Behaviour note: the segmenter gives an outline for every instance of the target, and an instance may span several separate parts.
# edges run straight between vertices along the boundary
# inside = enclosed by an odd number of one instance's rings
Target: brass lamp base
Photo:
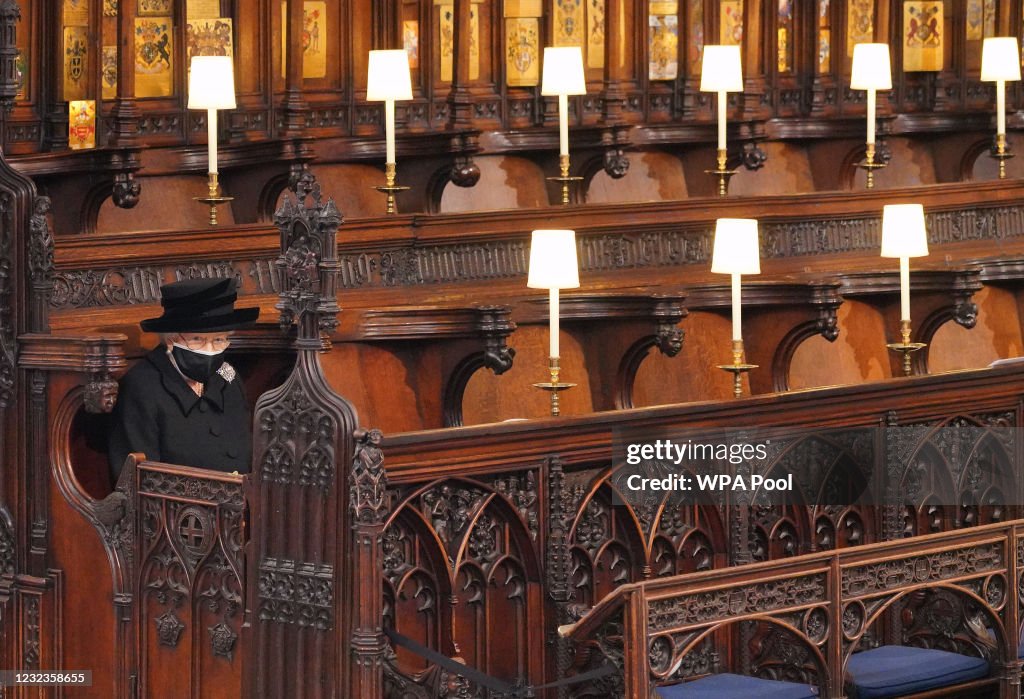
[[[555,417],[560,416],[559,393],[576,386],[578,384],[560,382],[559,377],[560,369],[558,357],[549,357],[549,368],[550,382],[544,382],[531,384],[535,387],[541,389],[550,393],[551,412],[551,416]]]
[[[743,362],[744,348],[742,340],[733,340],[732,354],[733,360],[732,364],[717,365],[717,368],[733,374],[733,393],[734,397],[738,398],[742,396],[742,375],[754,369],[758,368],[759,365],[750,364]]]
[[[568,155],[560,155],[560,175],[545,178],[549,181],[557,182],[561,184],[561,205],[570,205],[570,186],[583,180],[582,177],[569,175],[570,163]]]
[[[999,179],[1006,179],[1006,161],[1015,155],[1007,150],[1006,138],[1005,134],[997,134],[996,139],[996,145],[995,152],[990,153],[990,156],[998,160],[999,170]]]
[[[913,353],[927,347],[927,343],[914,342],[910,342],[911,332],[910,320],[901,320],[901,342],[895,343],[889,343],[885,346],[891,351],[902,353],[902,365],[904,376],[912,376],[912,364],[911,357]]]
[[[730,178],[736,174],[736,170],[728,170],[726,166],[727,160],[727,150],[720,148],[717,152],[717,169],[713,170],[704,170],[705,174],[715,175],[718,179],[718,195],[721,197],[726,197]]]
[[[385,163],[385,174],[386,180],[384,185],[378,185],[373,188],[386,195],[386,215],[394,215],[396,212],[396,199],[395,195],[399,192],[406,191],[411,188],[407,186],[400,186],[396,184],[396,163]]]
[[[874,185],[874,171],[886,167],[886,163],[882,162],[875,162],[875,155],[876,153],[875,144],[869,143],[866,147],[865,159],[857,164],[857,167],[866,171],[866,189],[873,189]]]
[[[205,197],[193,197],[195,201],[205,204],[209,207],[209,225],[214,226],[218,225],[217,214],[217,206],[233,201],[233,197],[224,196],[221,194],[218,177],[218,173],[208,173],[208,195]]]

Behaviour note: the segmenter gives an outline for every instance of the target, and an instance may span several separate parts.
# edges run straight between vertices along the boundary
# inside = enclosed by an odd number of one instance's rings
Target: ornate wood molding
[[[527,276],[527,233],[495,233],[480,241],[454,243],[431,238],[425,233],[413,242],[404,237],[379,244],[345,243],[337,260],[338,288],[348,290],[477,284]],[[240,257],[226,259],[213,248],[206,253],[193,251],[203,262],[169,262],[138,266],[93,266],[76,268],[61,264],[55,274],[51,309],[58,310],[156,303],[159,284],[188,276],[235,276],[241,281],[241,294],[277,294],[280,290],[270,263],[271,254],[248,251]],[[672,227],[639,223],[628,228],[610,232],[579,231],[580,272],[593,275],[629,270],[651,270],[706,265],[710,260],[712,226],[706,223]],[[880,243],[880,216],[843,216],[815,221],[766,222],[762,224],[762,256],[774,259],[797,259],[813,256],[876,251]],[[1024,237],[1024,206],[1004,205],[982,208],[971,206],[927,214],[932,245]],[[393,230],[380,232],[386,237],[396,235]],[[270,243],[259,228],[259,240]],[[221,245],[214,235],[209,245]],[[256,231],[245,231],[250,240]]]

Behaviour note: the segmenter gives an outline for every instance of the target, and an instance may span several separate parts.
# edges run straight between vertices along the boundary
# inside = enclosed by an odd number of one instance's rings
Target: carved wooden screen
[[[390,489],[393,509],[384,533],[384,619],[390,628],[506,681],[538,682],[543,676],[544,649],[543,584],[540,554],[542,550],[541,469],[536,468],[471,479],[448,478]],[[443,678],[415,656],[400,649],[386,669],[387,696],[431,696]]]
[[[143,461],[138,467],[136,548],[137,576],[136,590],[139,648],[139,687],[141,697],[184,697],[237,696],[241,693],[242,661],[238,642],[242,628],[245,530],[245,501],[241,476]]]
[[[894,494],[899,509],[899,521],[886,523],[893,527],[889,537],[923,534],[1007,520],[1011,515],[1007,504],[1019,503],[1020,478],[1014,468],[1016,450],[1018,417],[1016,410],[893,425],[886,431],[890,438],[887,444],[890,478],[895,488]]]

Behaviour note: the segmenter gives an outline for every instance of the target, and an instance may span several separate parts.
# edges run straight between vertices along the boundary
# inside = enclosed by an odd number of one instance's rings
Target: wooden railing
[[[1017,696],[1021,663],[1018,657],[1020,587],[1024,582],[1024,519],[998,524],[857,548],[806,555],[786,560],[666,578],[622,586],[602,600],[579,621],[559,630],[579,647],[596,646],[620,663],[625,698],[646,699],[654,686],[665,681],[685,679],[688,655],[701,651],[714,636],[730,626],[749,622],[777,627],[803,648],[809,669],[824,698],[844,698],[844,677],[851,654],[863,649],[867,633],[882,619],[891,623],[887,635],[909,644],[933,644],[986,658],[1003,697]],[[937,595],[945,595],[943,602],[958,610],[951,628],[919,628],[912,618]],[[772,678],[772,657],[762,657],[754,670]],[[804,669],[790,667],[790,674]]]

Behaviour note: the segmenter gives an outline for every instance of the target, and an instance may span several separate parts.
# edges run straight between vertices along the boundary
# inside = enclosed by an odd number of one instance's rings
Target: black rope
[[[531,696],[533,691],[565,687],[589,681],[609,675],[617,671],[614,666],[606,664],[587,672],[558,680],[544,685],[525,687],[514,687],[477,669],[457,661],[423,645],[391,629],[386,629],[385,633],[393,643],[449,671],[462,676],[476,684],[514,697],[522,697]]]

